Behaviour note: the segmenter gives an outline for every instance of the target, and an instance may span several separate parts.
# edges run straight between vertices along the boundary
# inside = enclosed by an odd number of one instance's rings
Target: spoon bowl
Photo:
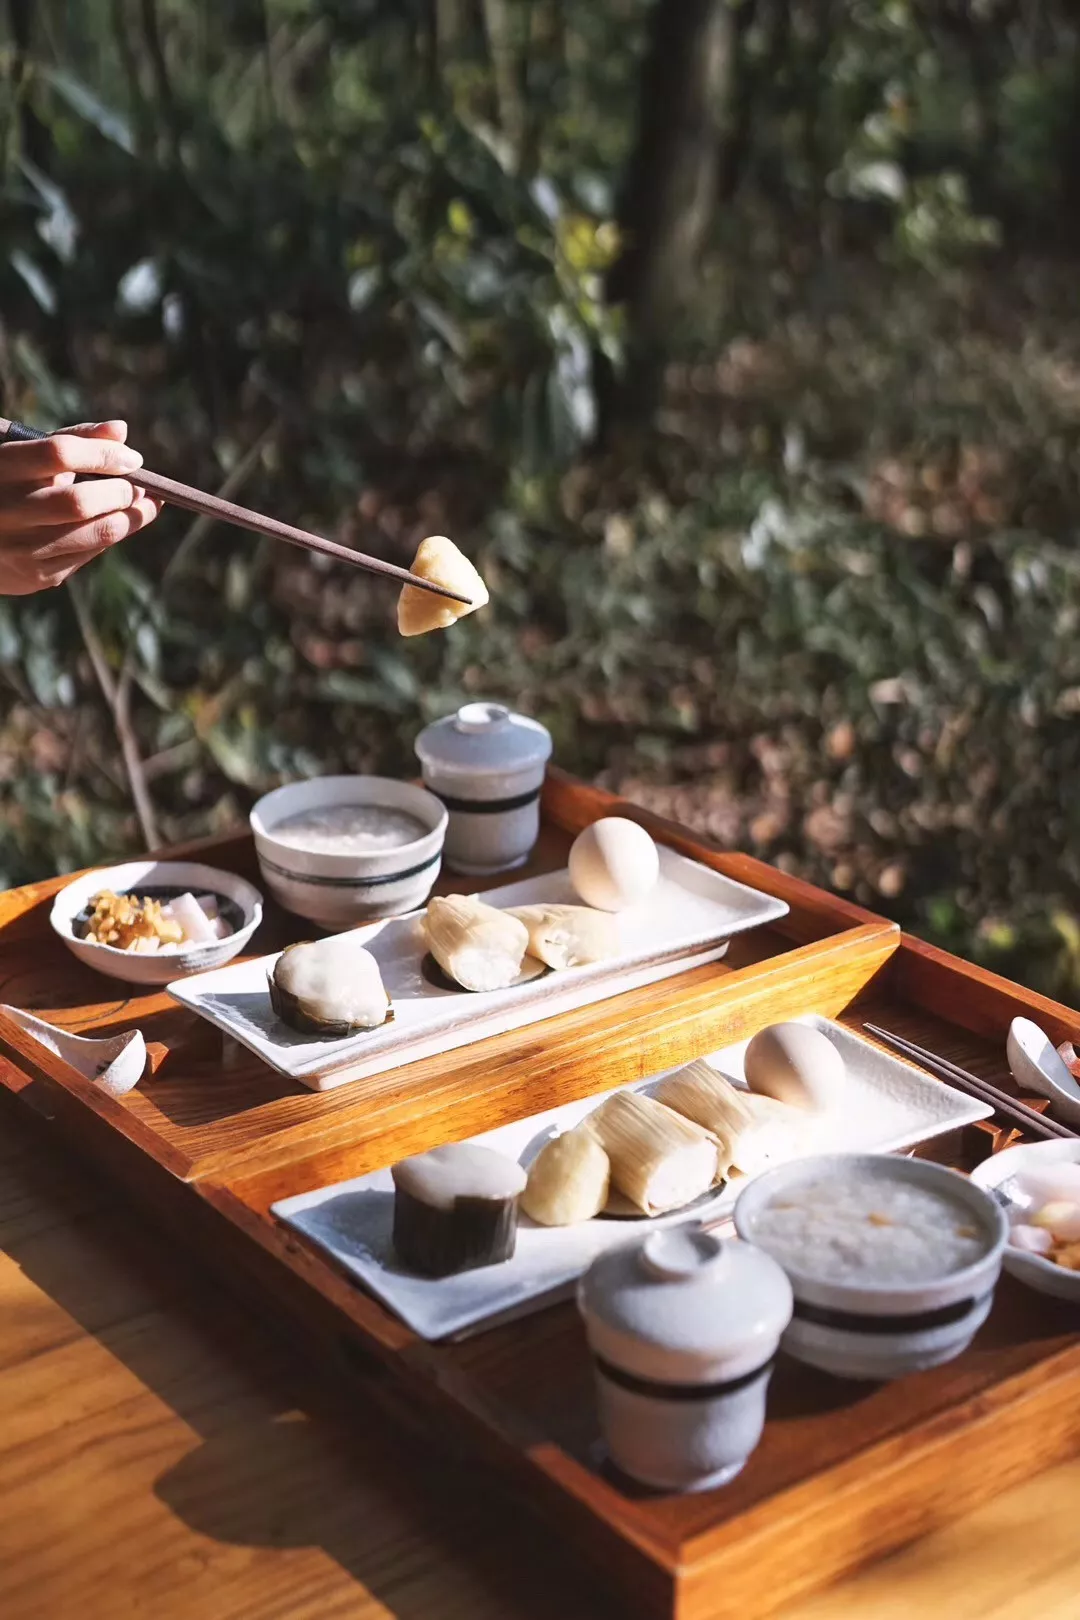
[[[111,1037],[93,1037],[79,1036],[10,1005],[0,1005],[0,1012],[93,1084],[113,1097],[119,1098],[135,1087],[142,1078],[147,1066],[147,1052],[142,1031],[134,1030]]]
[[[1048,1098],[1057,1114],[1069,1124],[1080,1125],[1080,1086],[1046,1034],[1031,1020],[1019,1016],[1011,1022],[1006,1045],[1006,1055],[1011,1074],[1021,1089]]]

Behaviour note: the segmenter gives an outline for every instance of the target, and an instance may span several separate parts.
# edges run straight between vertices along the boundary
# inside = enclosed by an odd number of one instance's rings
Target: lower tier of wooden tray
[[[780,1357],[771,1391],[764,1439],[741,1475],[722,1490],[687,1496],[650,1494],[610,1471],[603,1457],[584,1335],[573,1306],[564,1304],[457,1344],[422,1344],[324,1258],[268,1215],[272,1200],[320,1183],[328,1167],[350,1174],[349,1153],[338,1147],[227,1185],[203,1184],[200,1195],[231,1230],[234,1254],[265,1303],[269,1297],[308,1339],[313,1362],[361,1368],[374,1394],[435,1430],[455,1433],[494,1463],[527,1502],[605,1570],[630,1601],[632,1612],[690,1620],[761,1616],[960,1513],[1080,1445],[1080,1319],[1077,1312],[1003,1277],[991,1317],[968,1353],[946,1366],[882,1387],[838,1381]],[[1001,1084],[1009,1084],[1001,1041],[947,1020],[902,993],[912,946],[872,971],[842,1016],[855,1029],[868,1019],[902,1031]],[[994,1128],[972,1127],[927,1149],[942,1161],[968,1168],[996,1145]],[[351,1152],[355,1166],[371,1164],[380,1145],[369,1138]],[[967,1003],[972,1022],[985,1021],[986,1005]],[[426,1120],[421,1134],[444,1137],[447,1128]],[[1007,996],[995,1015],[999,1020],[1012,1010]]]

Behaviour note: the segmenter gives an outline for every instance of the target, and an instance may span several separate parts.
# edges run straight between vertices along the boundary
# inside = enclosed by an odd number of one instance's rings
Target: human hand
[[[157,516],[161,506],[127,478],[142,465],[142,456],[125,445],[127,424],[115,420],[97,424],[80,424],[44,439],[0,444],[0,595],[23,595],[58,585],[99,553],[148,525]],[[118,475],[75,483],[76,474],[91,472]]]

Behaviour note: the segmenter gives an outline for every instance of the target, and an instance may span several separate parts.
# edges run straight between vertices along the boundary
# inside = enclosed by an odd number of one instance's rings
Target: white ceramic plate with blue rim
[[[622,949],[614,960],[545,975],[492,993],[471,993],[452,987],[430,972],[418,913],[355,930],[377,959],[394,1012],[393,1020],[378,1029],[339,1039],[319,1039],[292,1031],[274,1015],[266,985],[277,956],[244,962],[168,986],[171,995],[254,1052],[277,1071],[316,1090],[376,1074],[656,982],[722,956],[732,936],[784,917],[789,906],[662,847],[659,880],[648,898],[617,917]],[[501,908],[545,902],[580,904],[565,870],[491,889],[482,898]]]
[[[662,1217],[632,1222],[602,1217],[570,1227],[544,1229],[522,1216],[514,1256],[507,1262],[439,1279],[425,1279],[402,1270],[391,1247],[393,1191],[389,1167],[360,1177],[284,1199],[271,1206],[274,1214],[319,1247],[422,1337],[434,1340],[459,1336],[526,1313],[566,1296],[598,1253],[639,1233],[642,1227],[719,1218],[731,1209],[746,1180],[740,1177],[689,1208]],[[800,1020],[826,1033],[845,1059],[844,1081],[831,1108],[814,1116],[798,1156],[829,1152],[893,1152],[908,1148],[989,1115],[992,1110],[829,1020],[812,1014]],[[604,1100],[599,1096],[564,1105],[473,1138],[528,1165],[550,1136],[572,1128]],[[708,1055],[708,1062],[734,1082],[742,1085],[745,1042]],[[658,1075],[627,1089],[647,1089],[663,1076]]]

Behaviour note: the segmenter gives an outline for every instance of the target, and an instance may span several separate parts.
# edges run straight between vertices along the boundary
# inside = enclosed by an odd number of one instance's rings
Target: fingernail
[[[124,447],[119,447],[114,455],[114,465],[117,472],[129,472],[135,470],[143,465],[143,457],[137,451]]]

